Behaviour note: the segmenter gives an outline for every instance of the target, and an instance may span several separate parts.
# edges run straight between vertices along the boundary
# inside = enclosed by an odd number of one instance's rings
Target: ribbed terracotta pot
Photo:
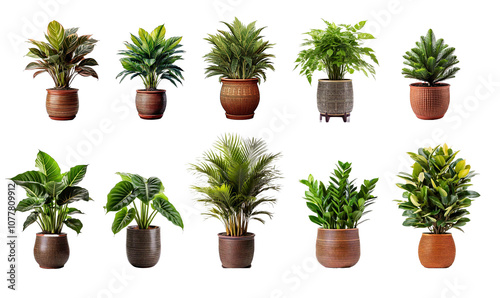
[[[353,109],[353,91],[352,80],[331,80],[321,79],[318,81],[317,98],[317,107],[320,114],[320,120],[325,116],[327,123],[331,117],[342,117],[345,122],[347,122]]]
[[[155,266],[159,261],[161,250],[160,227],[156,226],[150,226],[149,229],[140,229],[136,226],[127,226],[127,232],[126,247],[127,257],[131,265],[140,268],[147,268]]]
[[[157,90],[150,91],[146,90],[137,90],[136,97],[136,107],[140,118],[149,120],[154,119],[161,119],[166,108],[167,101],[166,100],[166,91],[161,89]]]
[[[417,117],[424,120],[433,120],[442,118],[448,110],[450,99],[450,85],[445,83],[439,83],[434,87],[429,87],[422,83],[414,83],[410,85],[410,100],[412,109]]]
[[[252,262],[254,253],[254,239],[255,235],[252,233],[248,233],[244,236],[240,236],[236,237],[227,236],[226,233],[218,233],[219,241],[219,251],[220,259],[222,263],[222,267],[227,268],[247,268],[251,267]]]
[[[228,79],[222,78],[222,86],[220,96],[221,103],[226,113],[226,117],[229,119],[238,120],[250,119],[254,117],[254,114],[260,100],[260,95],[258,85],[258,78],[246,79]]]
[[[318,231],[316,245],[316,257],[320,264],[328,268],[346,268],[354,266],[360,260],[360,242],[358,229],[325,229],[319,228]]]
[[[446,268],[450,267],[453,263],[455,259],[456,253],[456,249],[452,234],[435,234],[423,233],[419,244],[418,253],[420,261],[423,266],[427,268]]]
[[[56,269],[64,267],[65,264],[69,258],[70,252],[66,233],[56,234],[49,234],[37,233],[35,242],[34,251],[34,256],[36,261],[41,268],[48,269]]]
[[[57,89],[47,89],[46,105],[46,109],[48,114],[51,119],[56,120],[71,120],[75,118],[79,109],[78,89],[59,90]]]

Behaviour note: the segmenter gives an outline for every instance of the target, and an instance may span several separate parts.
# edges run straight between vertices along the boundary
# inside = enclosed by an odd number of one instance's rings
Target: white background
[[[74,1],[40,0],[4,2],[1,11],[2,94],[0,114],[2,136],[0,177],[10,177],[33,168],[37,150],[46,151],[58,161],[64,171],[74,164],[90,164],[86,178],[81,185],[89,189],[93,202],[77,204],[82,211],[83,232],[78,236],[68,228],[71,256],[63,270],[41,270],[33,258],[33,246],[37,229],[35,225],[20,233],[26,214],[19,214],[18,291],[6,291],[6,283],[2,282],[2,297],[145,297],[155,294],[171,297],[363,297],[498,297],[496,268],[500,267],[498,234],[494,228],[499,207],[497,186],[500,71],[496,57],[498,16],[492,1],[301,1],[240,1],[234,0],[178,1]],[[253,221],[249,229],[256,234],[256,250],[252,268],[245,270],[222,270],[218,255],[216,234],[224,229],[218,221],[204,219],[190,187],[197,180],[187,169],[222,133],[235,132],[247,137],[265,137],[271,151],[284,153],[278,164],[284,175],[273,219],[264,225]],[[419,263],[417,249],[421,231],[401,226],[404,219],[394,200],[400,198],[402,192],[395,185],[397,172],[409,170],[410,161],[405,152],[445,143],[454,149],[481,175],[474,179],[474,189],[482,194],[470,208],[471,220],[464,232],[453,231],[457,247],[456,261],[450,269],[425,269]],[[312,28],[325,28],[321,18],[338,23],[355,23],[368,19],[366,30],[377,37],[368,44],[374,49],[380,62],[375,80],[357,74],[353,75],[355,105],[350,124],[337,119],[320,123],[316,103],[316,80],[311,85],[292,68],[304,33]],[[380,178],[375,194],[379,197],[367,222],[360,226],[362,253],[360,262],[352,269],[325,269],[315,261],[316,226],[308,221],[309,212],[302,197],[305,187],[297,182],[311,173],[325,181],[338,160],[353,162],[353,178]],[[261,102],[252,121],[227,121],[219,101],[220,85],[215,78],[205,79],[203,55],[210,49],[203,37],[225,27],[218,21],[231,21],[235,15],[246,23],[258,19],[257,26],[268,26],[262,33],[274,46],[276,72],[268,72],[268,81],[260,85]],[[184,232],[159,216],[154,222],[162,227],[162,255],[158,265],[150,269],[137,269],[128,264],[125,252],[125,230],[114,237],[110,230],[114,214],[105,215],[103,208],[108,191],[119,179],[116,170],[160,177],[166,186],[166,194],[182,214],[185,224]],[[98,61],[99,79],[77,77],[72,86],[80,89],[80,111],[74,121],[62,122],[49,120],[45,110],[46,89],[54,86],[47,74],[32,79],[33,71],[22,71],[28,62],[26,38],[42,40],[48,21],[57,20],[67,27],[80,27],[79,34],[93,34],[99,41],[91,57]],[[140,80],[119,82],[114,78],[121,69],[116,53],[139,27],[150,31],[164,22],[168,36],[183,36],[185,84],[177,89],[165,81],[159,86],[167,89],[168,104],[164,117],[158,121],[140,120],[134,107],[135,89],[142,88]],[[409,106],[409,85],[412,81],[401,76],[402,56],[430,28],[456,50],[462,70],[451,81],[451,102],[449,111],[443,119],[434,121],[417,120]],[[6,194],[1,201],[0,227],[2,242],[6,242]],[[2,243],[0,252],[1,279],[6,280],[6,245]]]

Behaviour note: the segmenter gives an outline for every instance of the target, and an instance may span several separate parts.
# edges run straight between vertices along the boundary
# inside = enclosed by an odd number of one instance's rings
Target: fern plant
[[[454,66],[459,63],[459,62],[454,54],[455,48],[451,47],[444,43],[444,39],[436,39],[432,29],[429,29],[426,36],[420,36],[420,42],[416,42],[417,47],[413,48],[404,55],[404,64],[411,68],[403,68],[402,73],[406,78],[413,78],[425,82],[429,86],[436,86],[437,83],[455,77],[455,74],[461,69]]]
[[[255,28],[256,21],[244,26],[236,17],[232,24],[222,22],[228,27],[229,31],[218,30],[219,34],[213,35],[209,34],[209,38],[205,38],[212,46],[211,51],[203,57],[209,65],[205,70],[206,77],[219,76],[219,82],[222,78],[237,79],[243,79],[256,78],[260,81],[261,79],[266,80],[265,70],[269,69],[274,70],[271,60],[275,55],[265,53],[275,45],[268,42],[270,41],[264,41],[260,33],[266,27],[260,28]]]
[[[127,49],[119,51],[119,55],[125,56],[120,61],[124,70],[117,75],[117,78],[121,77],[120,83],[128,76],[132,79],[136,77],[140,77],[147,91],[156,90],[161,80],[165,79],[169,81],[175,86],[183,81],[182,69],[174,64],[179,60],[183,60],[180,54],[185,52],[179,49],[182,45],[180,43],[183,37],[171,37],[167,39],[165,37],[166,30],[163,24],[154,29],[151,33],[146,32],[144,29],[140,28],[138,33],[139,37],[131,34],[132,43],[128,42],[124,43]]]

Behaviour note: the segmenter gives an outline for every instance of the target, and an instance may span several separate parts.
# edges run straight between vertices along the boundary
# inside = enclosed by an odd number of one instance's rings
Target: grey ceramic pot
[[[127,229],[127,236],[126,243],[127,257],[131,265],[140,268],[147,268],[155,266],[159,261],[161,250],[160,227],[151,225],[149,229],[140,229],[136,226],[129,226]]]
[[[317,100],[317,106],[320,113],[320,119],[325,116],[327,123],[330,117],[342,117],[346,123],[353,109],[353,93],[352,80],[325,80],[323,79],[318,81]]]

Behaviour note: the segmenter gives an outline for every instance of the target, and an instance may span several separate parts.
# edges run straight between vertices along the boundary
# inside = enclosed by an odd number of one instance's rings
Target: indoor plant
[[[105,207],[106,212],[117,212],[112,227],[112,232],[115,234],[127,227],[127,239],[126,243],[127,257],[129,261],[133,266],[141,268],[148,268],[156,265],[160,257],[161,250],[160,231],[160,227],[151,225],[152,221],[158,213],[162,215],[175,225],[184,228],[181,216],[175,208],[169,201],[164,192],[164,187],[159,178],[151,177],[147,179],[137,174],[121,173],[117,173],[123,179],[112,188],[107,197],[107,203]],[[136,198],[140,200],[140,207],[139,209],[134,201]],[[126,227],[135,219],[137,225]]]
[[[373,66],[363,59],[368,56],[374,63],[379,64],[372,48],[362,46],[363,40],[368,39],[375,39],[371,34],[359,32],[364,26],[367,21],[362,21],[355,25],[337,25],[324,20],[327,26],[324,30],[318,29],[314,29],[306,33],[310,37],[301,45],[309,47],[299,53],[296,62],[296,68],[300,66],[301,69],[300,74],[306,76],[311,85],[313,73],[317,70],[322,71],[326,71],[328,78],[319,80],[318,84],[317,99],[317,106],[320,113],[320,120],[325,116],[327,123],[331,117],[342,117],[344,122],[348,121],[353,108],[353,95],[352,80],[346,78],[346,74],[352,74],[356,71],[362,71],[367,77],[369,73],[374,77],[375,71]]]
[[[225,232],[219,233],[219,253],[223,268],[243,268],[251,266],[254,250],[254,234],[247,231],[250,220],[254,219],[260,222],[265,223],[260,215],[272,216],[271,212],[259,209],[262,205],[275,203],[276,199],[265,195],[268,190],[279,190],[279,186],[274,182],[280,177],[280,173],[273,165],[274,161],[279,158],[280,154],[267,153],[265,141],[257,139],[244,139],[236,135],[227,135],[220,138],[215,144],[215,150],[206,151],[200,163],[191,166],[192,170],[207,180],[207,186],[193,186],[193,189],[203,196],[198,201],[204,204],[209,208],[205,215],[219,219],[225,225]]]
[[[92,52],[97,41],[89,35],[77,36],[78,28],[74,28],[64,29],[62,25],[56,21],[51,21],[48,26],[47,33],[45,36],[48,42],[29,40],[35,47],[29,49],[27,56],[40,60],[30,63],[26,66],[26,70],[36,70],[33,77],[45,72],[49,74],[55,83],[55,87],[47,90],[46,107],[49,117],[54,120],[69,120],[74,119],[78,111],[79,105],[77,90],[69,86],[77,75],[86,76],[99,77],[92,67],[98,65],[96,61],[92,58],[85,58],[85,56]]]
[[[185,52],[180,50],[182,37],[175,37],[165,38],[166,31],[164,25],[160,25],[150,33],[141,28],[139,30],[139,37],[131,34],[132,43],[128,42],[124,43],[128,50],[121,50],[118,54],[125,57],[120,59],[124,70],[116,76],[121,78],[120,83],[125,78],[130,75],[132,79],[138,76],[143,82],[145,89],[138,89],[136,96],[136,105],[139,115],[142,119],[158,119],[162,117],[166,107],[166,90],[157,88],[162,79],[170,81],[175,87],[177,82],[182,83],[182,69],[175,64],[178,60],[182,60],[182,56],[178,55]]]
[[[455,159],[459,151],[455,152],[445,144],[434,148],[420,148],[417,153],[408,153],[415,162],[411,173],[400,173],[399,177],[406,181],[397,185],[404,190],[403,200],[397,200],[400,209],[404,209],[403,216],[407,217],[403,225],[418,228],[427,228],[430,233],[423,233],[420,241],[418,254],[421,264],[428,268],[447,268],[453,264],[456,252],[452,234],[447,233],[452,227],[462,231],[461,227],[470,221],[465,216],[470,213],[465,209],[471,205],[472,198],[480,197],[477,192],[469,190],[471,179],[475,174],[462,158]]]
[[[304,193],[307,201],[307,207],[316,214],[309,216],[310,220],[319,226],[316,244],[316,256],[319,262],[324,266],[330,268],[341,268],[352,267],[359,261],[360,255],[360,245],[358,227],[359,221],[363,215],[369,212],[365,209],[372,204],[376,198],[372,193],[379,178],[368,180],[364,180],[358,191],[353,181],[348,180],[351,170],[351,163],[339,161],[337,166],[333,173],[327,186],[323,182],[315,180],[311,174],[307,180],[301,180],[300,182],[307,186],[308,190]]]
[[[230,119],[240,120],[253,118],[255,110],[259,104],[260,96],[258,86],[262,80],[266,80],[265,70],[269,69],[274,70],[271,60],[275,55],[265,53],[274,45],[263,39],[260,33],[266,27],[257,29],[254,21],[248,25],[242,24],[236,17],[232,24],[224,23],[228,27],[229,31],[218,30],[219,34],[213,35],[209,34],[209,38],[205,38],[212,46],[211,51],[204,56],[205,60],[210,65],[206,68],[206,72],[207,77],[218,76],[223,85],[222,86],[220,96],[221,103],[226,112],[226,117]]]
[[[23,226],[23,230],[36,221],[42,232],[36,234],[34,253],[35,259],[41,268],[63,268],[69,257],[69,247],[66,233],[62,232],[63,224],[79,233],[83,226],[80,220],[71,216],[75,214],[84,214],[79,210],[68,205],[81,200],[86,201],[90,200],[88,191],[84,188],[77,186],[85,176],[87,169],[87,165],[78,165],[71,168],[68,172],[62,173],[56,161],[46,153],[39,150],[35,163],[38,169],[22,173],[10,179],[25,190],[28,198],[21,200],[16,207],[16,211],[23,212],[30,212]]]
[[[420,42],[416,42],[417,47],[413,48],[404,55],[404,64],[410,68],[403,68],[402,73],[407,78],[413,78],[424,82],[410,84],[410,100],[412,109],[418,118],[426,120],[438,119],[444,116],[448,108],[450,100],[450,93],[449,89],[450,85],[442,82],[447,79],[454,78],[460,68],[454,66],[459,62],[454,54],[455,48],[451,47],[444,43],[443,39],[436,40],[432,29],[429,29],[427,35],[420,38]]]

